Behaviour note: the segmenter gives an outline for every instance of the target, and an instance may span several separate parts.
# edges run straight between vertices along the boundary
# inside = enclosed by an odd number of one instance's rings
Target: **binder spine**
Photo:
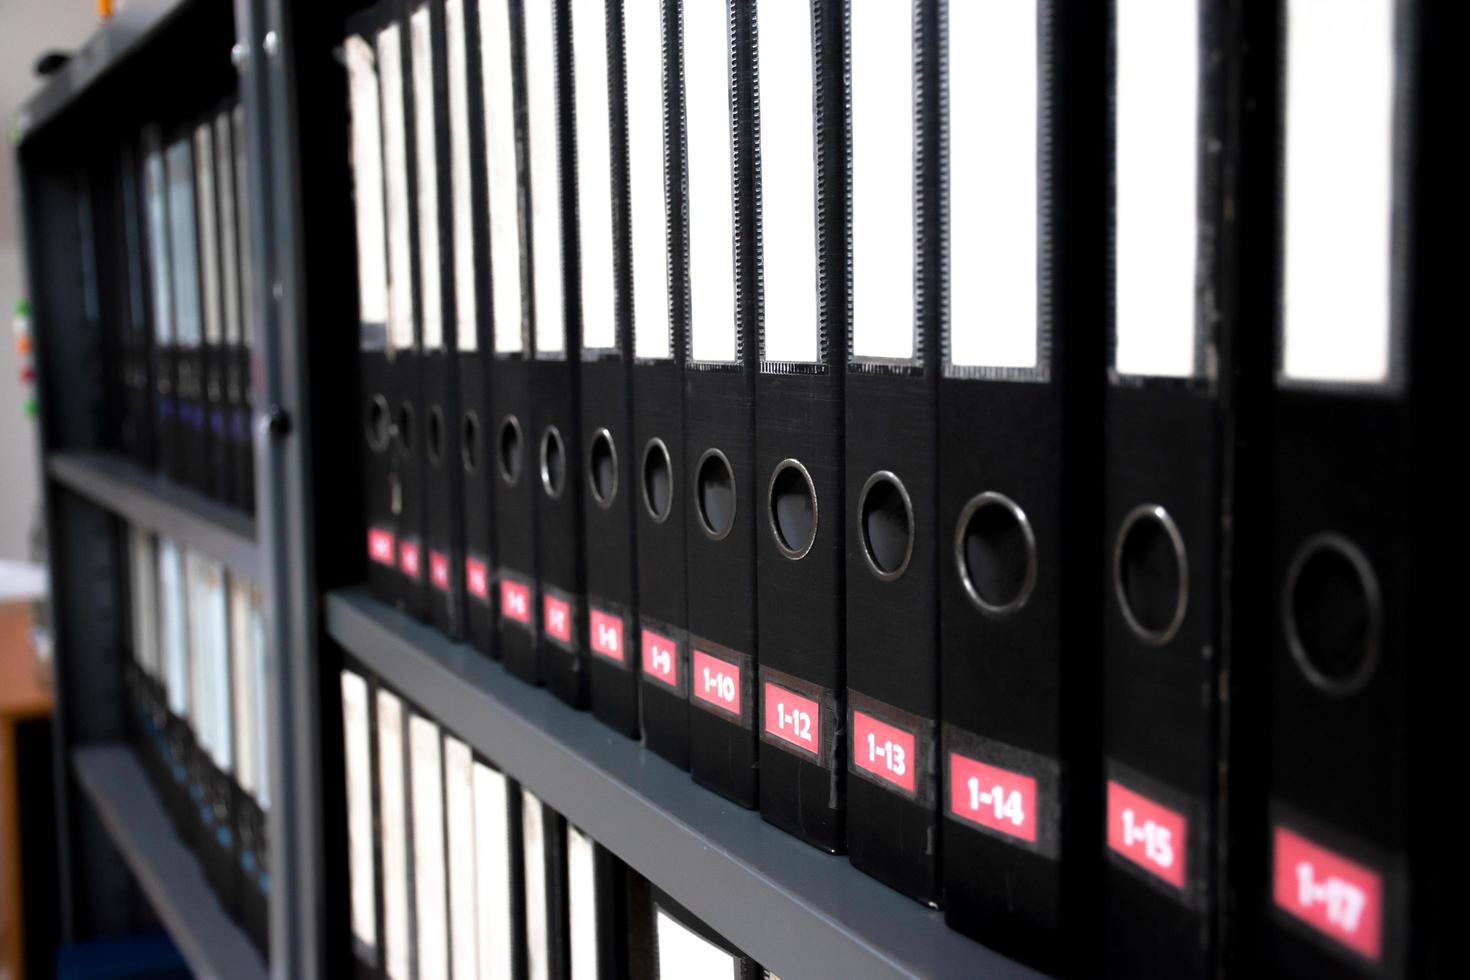
[[[808,120],[815,157],[813,214],[815,254],[806,259],[816,273],[815,323],[794,322],[808,311],[765,301],[768,291],[762,282],[761,363],[756,385],[757,558],[761,809],[764,819],[828,851],[844,849],[843,813],[846,783],[845,632],[844,387],[849,320],[849,157],[845,4],[816,0],[809,5],[812,96]],[[781,363],[766,336],[772,330],[816,332],[815,362]],[[759,121],[766,104],[794,96],[780,89],[754,93]],[[764,143],[757,141],[762,188],[769,164]],[[761,201],[761,243],[768,242],[771,226]],[[759,269],[766,280],[766,261],[790,261],[785,249],[772,259],[768,249]],[[756,4],[757,15],[779,10],[769,2]],[[758,21],[757,42],[774,26]],[[801,145],[773,158],[778,167]],[[790,12],[783,13],[781,28],[791,30]],[[754,78],[771,73],[763,62]],[[787,223],[804,216],[772,216]]]
[[[975,321],[981,297],[970,294],[964,307],[950,304],[967,270],[949,264],[940,302],[946,325],[945,371],[939,385],[941,635],[946,919],[952,926],[1044,969],[1063,970],[1076,951],[1059,938],[1088,935],[1093,925],[1098,796],[1095,758],[1099,711],[1097,657],[1080,653],[1097,643],[1096,545],[1103,342],[1096,324],[1104,295],[1095,257],[1105,253],[1102,205],[1107,190],[1102,138],[1105,27],[1096,4],[1037,3],[1035,37],[1035,57],[1037,110],[1034,259],[1038,286],[1034,301],[1035,340],[1025,359],[965,352],[960,331],[1000,330]],[[942,174],[947,241],[975,234],[976,214],[949,212],[969,181],[987,179],[946,163]],[[949,65],[973,56],[970,37],[952,33],[955,22],[981,31],[981,24],[956,18],[948,28]],[[950,91],[943,123],[952,131],[964,124],[965,101],[973,92]]]
[[[606,146],[579,157],[579,244],[588,259],[609,261],[610,267],[598,271],[582,265],[581,442],[586,479],[583,504],[584,515],[590,698],[592,711],[609,726],[633,738],[639,735],[639,685],[636,545],[634,540],[637,462],[634,457],[632,393],[633,309],[632,243],[629,225],[629,171],[623,11],[619,3],[600,4],[605,32],[606,78],[588,77],[586,68],[599,63],[594,55],[586,67],[579,66],[576,80],[581,120],[583,90],[596,85],[606,92]],[[580,140],[583,148],[604,135],[600,120],[593,117]],[[594,188],[582,201],[580,186],[598,180],[610,186],[606,199]],[[609,173],[587,172],[590,163],[605,158]],[[597,91],[587,95],[588,111],[601,109]],[[611,308],[589,308],[588,297],[611,303]],[[574,37],[583,38],[587,27],[574,19]],[[608,213],[594,216],[585,213],[589,204]],[[600,324],[597,335],[611,334],[599,340],[591,325],[595,316]],[[600,248],[592,237],[595,232],[607,236]],[[594,6],[581,4],[575,18]],[[601,282],[601,289],[589,289],[589,281]]]
[[[235,162],[234,171],[238,236],[239,289],[241,300],[240,338],[231,355],[230,384],[237,386],[239,400],[230,422],[230,434],[235,447],[236,500],[241,509],[253,514],[255,509],[255,462],[252,426],[254,383],[251,364],[257,327],[256,289],[254,263],[254,239],[250,230],[252,221],[248,163],[249,153],[243,106],[236,104],[229,115]]]
[[[426,592],[430,622],[454,640],[463,635],[465,603],[462,550],[464,509],[461,438],[457,360],[456,243],[453,230],[455,199],[452,183],[445,16],[443,0],[429,0],[413,13],[415,58],[413,66],[418,176],[419,256],[423,303],[439,301],[436,309],[423,308],[424,450],[426,486],[425,527]],[[429,330],[431,320],[437,319],[437,328]]]
[[[634,287],[635,318],[632,375],[632,448],[629,483],[636,487],[635,526],[638,620],[633,641],[639,651],[641,728],[647,747],[685,770],[689,765],[688,708],[687,584],[685,573],[685,536],[689,495],[685,470],[684,375],[688,330],[687,263],[679,243],[685,233],[679,216],[685,200],[681,6],[668,1],[659,5],[660,66],[658,86],[662,104],[659,204],[664,217],[656,230],[647,219],[647,185],[632,186],[632,179],[653,166],[647,155],[651,120],[633,117],[634,110],[649,101],[649,79],[639,71],[647,66],[648,23],[624,15],[625,48],[644,53],[627,59],[631,258],[635,260],[657,249],[641,235],[664,241],[664,338],[642,319],[659,317],[658,303],[646,315],[641,284]],[[655,287],[657,272],[650,269],[649,277],[634,280]],[[645,357],[644,337],[658,357]]]
[[[856,40],[876,46],[875,27],[853,28],[853,17],[874,15],[873,8],[849,12],[849,50],[852,63],[854,264],[852,355],[845,378],[847,559],[846,564],[847,713],[849,723],[847,845],[853,865],[917,900],[936,906],[939,900],[936,771],[938,699],[938,576],[936,418],[938,287],[943,266],[938,221],[938,84],[937,5],[913,5],[914,263],[913,346],[903,358],[868,352],[858,340],[858,318],[864,303],[862,250],[874,247],[857,230],[859,189],[873,144],[865,141],[858,113],[868,111],[859,101],[876,95],[861,86],[866,66]],[[900,139],[901,130],[879,138]]]
[[[463,33],[464,106],[468,160],[470,246],[469,257],[460,254],[462,240],[456,236],[456,270],[469,270],[472,276],[473,310],[464,310],[462,302],[456,302],[456,320],[470,331],[458,339],[455,358],[461,412],[459,430],[464,522],[462,579],[464,590],[465,630],[471,644],[488,655],[494,651],[495,625],[495,557],[492,503],[495,476],[493,415],[489,379],[494,350],[491,273],[486,154],[484,71],[479,55],[482,49],[480,4],[467,0],[448,0],[445,10],[456,10]],[[450,38],[451,59],[456,42]],[[455,92],[451,89],[451,114]],[[457,193],[456,206],[463,205]]]
[[[496,645],[508,670],[529,682],[543,682],[538,653],[537,504],[539,485],[535,471],[534,421],[532,417],[530,249],[527,232],[528,193],[525,115],[525,58],[521,3],[515,0],[481,6],[481,25],[486,113],[490,200],[492,287],[497,297],[494,308],[496,351],[490,374],[495,423],[487,444],[495,461],[493,520],[496,548],[495,603],[497,610]],[[494,228],[506,222],[510,184],[514,184],[518,237],[509,241],[496,238]],[[496,133],[514,133],[514,177],[507,171],[512,161],[496,156]],[[507,296],[519,296],[519,309],[512,324]],[[514,243],[515,263],[504,253]],[[502,333],[515,343],[502,343]],[[509,47],[508,60],[501,46]]]

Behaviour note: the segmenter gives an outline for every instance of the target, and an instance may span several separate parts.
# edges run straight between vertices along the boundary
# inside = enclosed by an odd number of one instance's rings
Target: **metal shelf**
[[[195,975],[242,980],[262,980],[268,975],[258,952],[219,904],[192,852],[178,839],[135,753],[127,745],[112,743],[74,750],[71,756],[73,772],[139,884]]]
[[[191,0],[131,0],[118,10],[92,34],[85,44],[75,51],[66,65],[21,108],[16,121],[19,138],[24,140],[61,114],[83,95],[103,76],[116,67],[188,5]]]
[[[46,465],[48,475],[58,483],[142,527],[169,536],[226,564],[231,571],[256,582],[261,581],[262,567],[253,518],[137,466],[126,458],[106,453],[64,452],[48,455]]]
[[[362,664],[502,768],[753,957],[781,976],[1036,977],[1035,973],[946,928],[941,914],[911,901],[854,869],[844,857],[823,854],[693,783],[688,774],[549,694],[509,675],[501,665],[374,600],[362,587],[327,595],[327,631]]]

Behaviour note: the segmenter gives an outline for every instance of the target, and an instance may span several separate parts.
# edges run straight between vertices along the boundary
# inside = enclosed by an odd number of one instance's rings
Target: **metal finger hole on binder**
[[[565,488],[565,448],[559,430],[552,424],[544,431],[540,446],[539,461],[540,476],[543,488],[549,497],[559,500]]]
[[[970,498],[957,520],[954,541],[954,554],[961,581],[969,599],[988,615],[999,617],[1009,616],[1025,606],[1036,585],[1038,569],[1036,540],[1031,524],[1022,508],[1010,497],[994,491],[986,491]]]
[[[733,468],[724,453],[719,449],[711,448],[702,453],[697,468],[694,486],[695,504],[699,515],[701,528],[711,540],[720,541],[727,537],[734,526],[738,503]]]
[[[669,516],[672,506],[672,462],[666,445],[663,440],[655,437],[649,441],[645,448],[643,463],[643,502],[650,517],[657,523],[663,523]]]
[[[507,415],[502,422],[499,437],[498,467],[502,478],[507,484],[514,486],[519,482],[522,465],[521,455],[523,442],[521,424],[515,415]]]
[[[1362,691],[1372,676],[1379,660],[1383,610],[1381,593],[1374,569],[1360,548],[1344,536],[1329,532],[1310,537],[1296,552],[1286,578],[1282,609],[1288,646],[1301,672],[1316,687],[1333,696],[1346,696]]]
[[[801,462],[792,457],[780,462],[774,469],[768,491],[768,518],[770,531],[782,555],[790,560],[799,560],[809,553],[816,539],[820,516],[819,501],[811,475]]]
[[[891,471],[881,470],[871,474],[860,491],[858,505],[859,536],[862,543],[864,556],[871,571],[883,582],[895,581],[905,573],[912,557],[914,546],[914,513],[911,498],[901,480]],[[900,535],[904,542],[901,558],[893,546]]]
[[[1113,558],[1113,584],[1116,599],[1125,622],[1138,637],[1153,646],[1166,645],[1178,632],[1186,615],[1189,590],[1188,560],[1184,541],[1172,517],[1166,509],[1156,504],[1144,504],[1136,507],[1125,517],[1116,540]]]
[[[608,429],[602,427],[597,429],[588,449],[587,476],[589,489],[595,502],[603,509],[609,509],[617,496],[619,473],[616,446]]]

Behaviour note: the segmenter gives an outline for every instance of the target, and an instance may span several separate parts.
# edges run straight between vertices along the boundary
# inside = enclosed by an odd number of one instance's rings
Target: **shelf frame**
[[[235,980],[264,980],[268,973],[257,950],[220,905],[192,851],[178,838],[134,750],[123,743],[103,743],[73,750],[70,765],[76,780],[192,971],[199,976]]]
[[[254,519],[145,469],[123,457],[104,452],[59,452],[48,455],[45,468],[50,479],[134,524],[201,552],[224,563],[234,573],[256,582],[261,578],[262,566]]]
[[[365,668],[484,755],[767,968],[781,976],[946,977],[1023,978],[1041,976],[948,929],[939,912],[920,905],[854,869],[845,857],[824,854],[692,782],[690,775],[543,690],[511,677],[500,664],[373,599],[364,587],[329,592],[326,603],[327,631]]]

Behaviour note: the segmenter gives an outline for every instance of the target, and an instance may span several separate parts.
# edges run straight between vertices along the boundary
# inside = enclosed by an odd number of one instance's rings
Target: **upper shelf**
[[[104,76],[131,55],[189,4],[192,0],[129,0],[95,31],[89,39],[73,53],[69,61],[20,109],[16,122],[19,137],[23,141],[62,113]]]
[[[253,581],[261,581],[262,571],[253,518],[143,469],[125,458],[111,454],[86,452],[60,452],[47,457],[47,472],[52,479],[133,523],[155,533],[165,535],[225,563],[232,572]]]
[[[762,964],[782,976],[1034,977],[1038,975],[947,928],[940,913],[919,905],[854,869],[844,857],[827,855],[763,822],[758,813],[741,809],[693,783],[689,775],[584,713],[509,675],[501,665],[374,600],[362,587],[329,593],[326,608],[327,631],[371,671],[495,763]]]
[[[258,952],[218,903],[191,851],[178,839],[135,753],[123,744],[102,744],[73,751],[71,769],[144,892],[193,972],[198,976],[263,980],[268,974]]]

